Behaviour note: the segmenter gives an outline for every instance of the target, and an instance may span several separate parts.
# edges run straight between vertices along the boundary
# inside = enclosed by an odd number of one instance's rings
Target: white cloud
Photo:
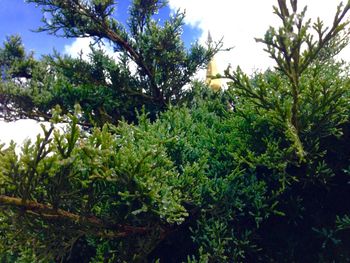
[[[38,122],[31,120],[18,120],[18,121],[6,123],[1,121],[0,124],[0,128],[1,134],[0,139],[0,143],[4,143],[8,145],[12,139],[13,140],[18,144],[22,144],[25,140],[29,139],[33,139],[32,140],[36,137],[37,134],[42,134],[42,130]]]
[[[81,53],[82,55],[82,59],[87,60],[90,58],[88,57],[91,52],[90,44],[91,45],[95,43],[95,42],[92,37],[87,37],[85,38],[76,38],[73,43],[64,46],[64,54],[70,55],[71,57],[76,58],[80,56]],[[101,43],[101,42],[97,44],[107,55],[116,59],[117,59],[117,53],[113,51],[113,46],[106,42]]]
[[[81,55],[82,53],[83,59],[88,59],[88,54],[91,52],[90,45],[94,41],[90,38],[77,38],[72,44],[64,46],[64,53],[71,56],[71,57],[75,58],[79,57],[80,53]]]
[[[69,55],[74,58],[75,58],[79,57],[81,53],[84,60],[89,60],[89,55],[91,51],[90,45],[95,43],[96,42],[92,39],[94,38],[87,37],[89,38],[79,38],[75,39],[73,43],[69,45],[65,45],[64,50],[64,54]],[[104,41],[97,44],[95,45],[99,45],[98,47],[102,49],[105,53],[105,54],[116,61],[118,61],[121,53],[119,52],[114,52],[113,47],[109,42],[105,41]],[[130,70],[132,74],[135,74],[137,67],[136,63],[130,61],[129,66],[130,66]],[[107,81],[110,81],[110,75],[109,77],[107,73],[106,75]]]
[[[207,38],[208,31],[209,29],[214,40],[218,40],[224,37],[224,41],[225,47],[235,47],[229,52],[222,52],[216,57],[220,70],[224,70],[229,63],[234,67],[238,65],[245,71],[250,73],[256,69],[265,69],[274,65],[273,62],[263,50],[263,44],[256,43],[254,38],[262,38],[270,25],[276,25],[279,21],[277,16],[273,14],[272,6],[277,4],[277,0],[247,0],[243,1],[235,0],[220,0],[212,1],[190,0],[169,0],[170,8],[175,11],[179,9],[186,11],[186,17],[185,22],[191,26],[200,28],[203,32],[199,42],[204,43]],[[340,0],[299,0],[300,9],[308,4],[308,15],[313,18],[319,17],[325,21],[326,25],[330,25]],[[346,48],[341,57],[350,58],[350,47]]]
[[[33,120],[25,119],[16,121],[12,122],[6,122],[0,121],[0,144],[5,144],[5,147],[9,146],[9,145],[12,140],[17,144],[16,151],[18,154],[20,151],[20,149],[25,141],[30,139],[34,143],[36,139],[37,135],[43,136],[44,134],[43,129],[42,131],[41,124],[43,124],[47,130],[52,125],[48,122],[38,122]],[[55,124],[55,128],[62,133],[67,128],[67,124],[63,123],[59,124]]]

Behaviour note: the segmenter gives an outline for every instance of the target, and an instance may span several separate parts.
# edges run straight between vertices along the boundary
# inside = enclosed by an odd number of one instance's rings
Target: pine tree
[[[93,47],[89,61],[85,61],[80,58],[75,59],[57,54],[45,57],[40,62],[30,58],[31,63],[41,63],[39,73],[22,76],[30,80],[25,87],[12,82],[8,80],[1,83],[1,107],[8,110],[3,111],[3,118],[10,120],[21,118],[29,118],[49,120],[52,108],[59,105],[63,111],[73,113],[76,102],[81,105],[83,114],[81,122],[88,126],[92,123],[99,125],[108,122],[116,123],[123,118],[132,121],[136,120],[135,110],[141,110],[143,106],[150,113],[150,117],[154,119],[158,113],[166,109],[168,105],[180,103],[184,100],[188,92],[184,88],[199,69],[205,67],[210,59],[220,48],[221,43],[212,44],[208,49],[196,43],[187,49],[181,39],[184,13],[178,12],[165,21],[159,21],[155,19],[155,14],[166,5],[166,1],[132,1],[129,11],[130,16],[126,26],[114,18],[117,1],[74,1],[30,0],[29,3],[34,3],[40,7],[45,14],[51,14],[49,21],[43,16],[43,26],[37,31],[45,31],[56,36],[72,38],[80,37],[89,37],[94,39],[96,44],[111,44],[119,60],[111,58],[97,47]],[[18,37],[4,43],[3,52],[12,56],[17,56],[9,53],[17,51],[11,49],[11,41],[15,40],[17,45],[22,46]],[[6,58],[6,64],[18,63]],[[21,65],[25,67],[33,67],[29,65]],[[9,68],[17,65],[8,65]],[[21,50],[23,57],[25,51]]]

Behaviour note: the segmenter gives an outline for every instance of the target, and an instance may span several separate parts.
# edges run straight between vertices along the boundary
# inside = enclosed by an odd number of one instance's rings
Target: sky
[[[38,33],[32,31],[37,29],[41,24],[42,13],[40,9],[35,7],[35,5],[26,3],[22,0],[0,0],[0,42],[3,43],[7,36],[20,34],[27,50],[35,51],[36,54],[43,54],[50,53],[54,47],[61,51],[63,46],[71,43],[74,41],[62,38],[58,38],[51,36],[44,32]]]
[[[273,13],[272,6],[277,4],[277,0],[168,0],[170,5],[159,13],[158,18],[162,20],[178,10],[185,11],[186,15],[183,38],[187,47],[197,40],[201,43],[205,43],[209,30],[214,40],[219,40],[223,37],[224,47],[234,47],[230,52],[221,52],[215,57],[219,68],[222,72],[230,63],[234,67],[239,66],[248,74],[258,70],[263,70],[274,66],[273,62],[263,50],[264,46],[255,42],[254,38],[263,36],[270,25],[278,25],[279,20]],[[44,32],[38,33],[33,31],[41,25],[40,20],[42,16],[40,9],[22,0],[0,0],[0,43],[4,41],[7,36],[14,34],[21,35],[26,49],[34,51],[37,57],[51,53],[55,49],[60,52],[74,56],[81,50],[88,52],[90,39],[68,39],[51,36]],[[20,143],[27,137],[31,138],[40,131],[37,124],[27,120],[14,123],[0,123],[0,141],[7,143],[11,138]],[[299,8],[308,5],[307,15],[313,19],[319,17],[324,20],[326,25],[330,25],[340,0],[298,0]],[[116,18],[121,21],[125,22],[127,18],[127,7],[130,0],[119,0],[120,4],[117,9]],[[350,47],[347,47],[339,56],[350,61]],[[198,76],[203,77],[205,72],[200,72]]]

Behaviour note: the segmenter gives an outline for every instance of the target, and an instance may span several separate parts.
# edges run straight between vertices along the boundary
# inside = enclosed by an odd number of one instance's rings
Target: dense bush
[[[291,10],[287,9],[286,1],[280,1],[275,10],[284,23],[279,30],[270,29],[263,40],[271,57],[276,60],[277,68],[248,76],[239,69],[226,71],[224,75],[231,80],[227,91],[213,93],[202,83],[193,82],[185,106],[170,106],[155,118],[149,118],[147,108],[138,112],[135,123],[121,121],[116,125],[106,123],[100,127],[81,128],[81,108],[77,105],[75,113],[63,115],[57,107],[51,122],[69,122],[65,132],[61,133],[52,126],[44,129],[44,136],[23,145],[20,156],[15,153],[15,145],[0,150],[0,250],[1,260],[7,262],[158,262],[269,262],[350,262],[350,206],[347,201],[350,197],[350,173],[349,72],[346,63],[337,61],[334,56],[347,43],[346,26],[341,19],[350,8],[350,3],[338,10],[333,27],[325,30],[321,22],[314,24],[318,40],[311,39],[310,23],[303,23],[304,12],[297,14],[296,1],[291,1]],[[286,34],[295,36],[287,39]]]
[[[112,262],[161,258],[165,262],[185,262],[188,255],[197,255],[201,250],[201,256],[211,261],[297,261],[342,260],[348,258],[347,219],[349,208],[344,201],[349,197],[347,172],[349,166],[348,123],[339,128],[344,132],[342,136],[328,136],[320,140],[319,153],[306,162],[299,163],[290,159],[289,140],[269,118],[257,114],[248,105],[235,112],[228,111],[221,94],[206,94],[204,99],[198,98],[190,108],[173,108],[162,114],[156,122],[150,123],[145,114],[141,115],[138,126],[121,123],[118,127],[106,126],[101,130],[96,128],[90,135],[80,130],[74,121],[64,136],[47,130],[47,138],[41,139],[34,145],[24,147],[21,158],[15,157],[14,146],[2,151],[1,161],[2,167],[1,185],[3,194],[21,199],[7,200],[8,208],[2,212],[2,249],[8,249],[7,244],[15,251],[31,244],[37,256],[44,255],[49,258],[63,257],[73,251],[71,258],[88,260],[86,254],[98,262],[108,259]],[[13,202],[22,200],[23,204],[14,210]],[[52,204],[47,207],[30,207],[35,204]]]

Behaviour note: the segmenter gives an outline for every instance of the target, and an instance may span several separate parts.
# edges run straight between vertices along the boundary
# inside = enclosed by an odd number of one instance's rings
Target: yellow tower
[[[211,79],[214,77],[219,73],[216,62],[214,56],[209,63],[207,68],[206,79],[206,83],[212,90],[216,92],[220,90],[222,86],[222,83],[220,79]],[[212,41],[212,39],[210,33],[210,32],[208,32],[208,43],[209,45]]]

